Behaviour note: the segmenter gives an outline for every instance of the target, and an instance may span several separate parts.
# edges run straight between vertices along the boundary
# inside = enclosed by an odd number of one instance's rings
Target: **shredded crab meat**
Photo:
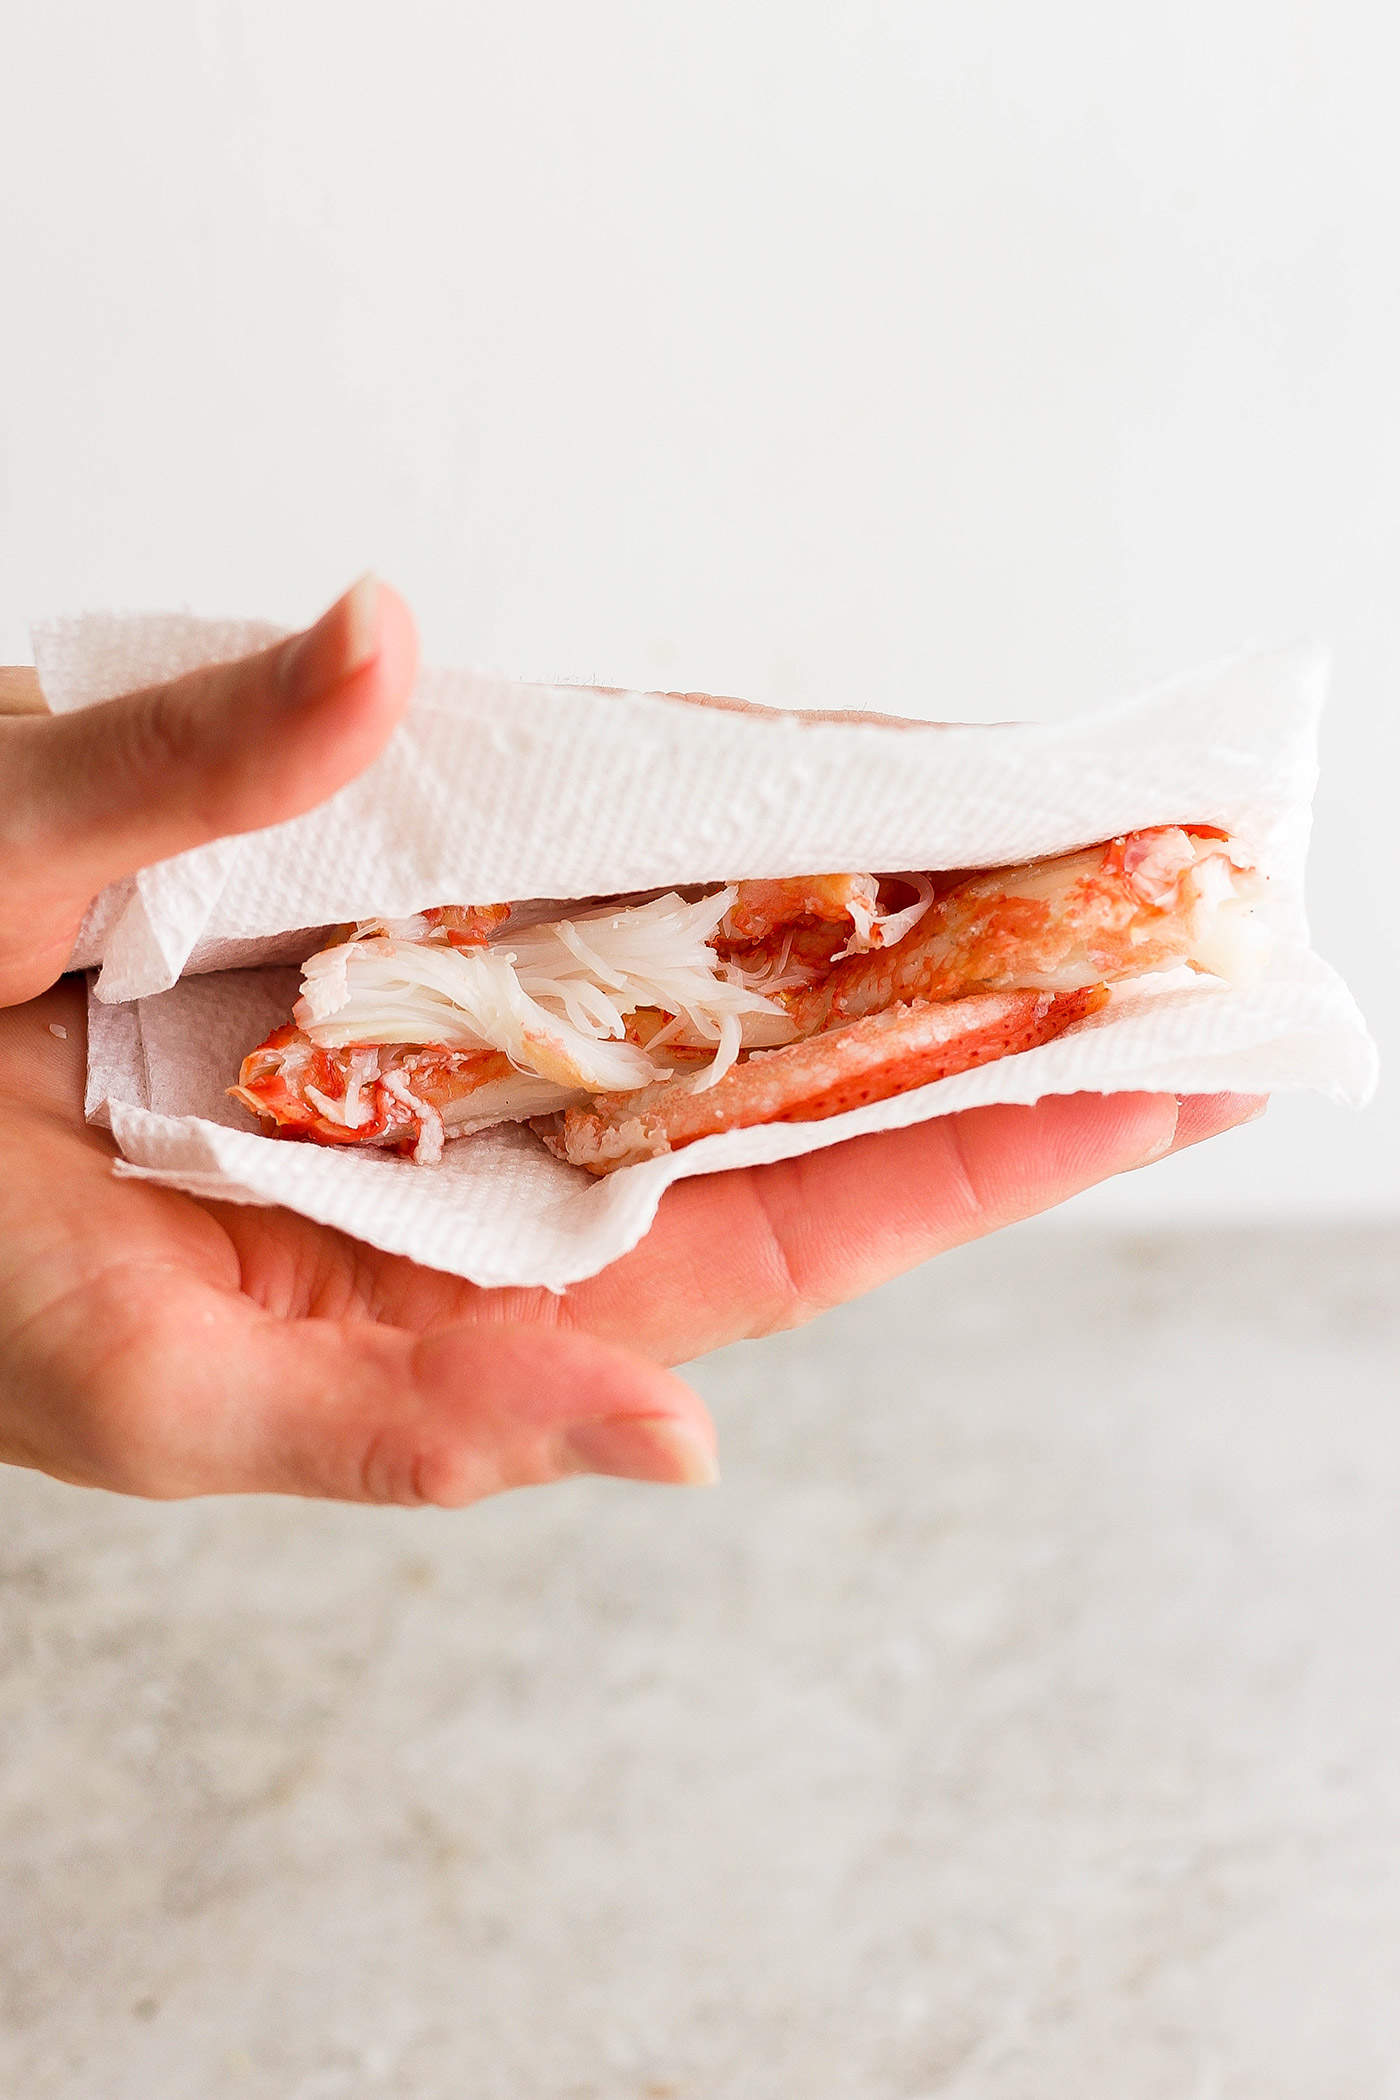
[[[444,1121],[436,1107],[425,1098],[413,1091],[403,1070],[395,1069],[385,1074],[380,1082],[385,1093],[402,1105],[416,1122],[418,1133],[412,1156],[416,1164],[435,1164],[441,1157],[445,1136]]]
[[[343,1104],[344,1120],[349,1128],[361,1128],[373,1120],[373,1109],[363,1098],[364,1088],[373,1086],[379,1075],[380,1061],[378,1049],[372,1047],[352,1051],[348,1063],[346,1091]]]
[[[640,1153],[616,1133],[641,1118],[672,1145],[752,1118],[837,1113],[847,1086],[901,1091],[942,1066],[941,1025],[926,1016],[993,995],[1052,1002],[1032,1018],[1066,1022],[1069,997],[1179,964],[1235,982],[1256,970],[1265,939],[1250,915],[1263,883],[1239,845],[1213,826],[1160,826],[1022,866],[951,874],[829,875],[608,900],[570,909],[543,899],[514,906],[443,906],[404,921],[362,921],[307,962],[295,1019],[245,1058],[233,1095],[281,1133],[323,1143],[409,1147],[420,1164],[439,1158],[444,1141],[507,1121],[562,1117],[573,1135],[567,1156],[603,1171]],[[825,1083],[836,1065],[788,1054],[841,1039],[841,1088]],[[865,1033],[855,1024],[898,1010],[905,1018]],[[607,1161],[582,1156],[597,1132]]]
[[[304,1085],[303,1090],[306,1101],[330,1122],[352,1128],[343,1104],[308,1081]]]
[[[929,875],[911,874],[897,878],[901,885],[915,889],[915,902],[897,911],[884,913],[871,909],[863,899],[853,899],[851,905],[853,933],[839,957],[894,945],[917,925],[934,901],[936,887]]]
[[[746,1044],[790,1040],[793,1026],[779,1007],[737,968],[720,973],[710,941],[736,893],[730,888],[689,903],[673,892],[629,909],[600,911],[524,930],[472,951],[376,936],[327,948],[307,962],[295,1020],[312,1040],[328,1048],[361,1043],[436,1043],[501,1049],[522,1072],[595,1091],[625,1090],[661,1075],[643,1048],[627,1040],[627,1018],[639,1008],[653,1007],[674,1018],[685,1041],[714,1045],[713,1076],[722,1078]]]
[[[432,942],[466,950],[483,946],[512,913],[509,905],[495,905],[466,907],[449,905],[429,909],[400,920],[377,918],[361,921],[343,930],[347,939],[355,940],[382,937],[411,942]]]

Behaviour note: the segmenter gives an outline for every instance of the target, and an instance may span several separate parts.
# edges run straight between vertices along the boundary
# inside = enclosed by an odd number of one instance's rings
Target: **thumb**
[[[324,800],[364,768],[381,750],[406,707],[416,668],[416,639],[411,613],[395,592],[368,576],[360,580],[309,630],[241,661],[206,667],[156,687],[66,715],[20,719],[7,727],[4,747],[6,799],[23,814],[29,868],[43,869],[48,903],[56,906],[55,885],[69,886],[78,905],[112,879],[211,839],[280,822]]]

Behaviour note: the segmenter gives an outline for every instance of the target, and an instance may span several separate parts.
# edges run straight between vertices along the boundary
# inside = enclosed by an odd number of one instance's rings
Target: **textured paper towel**
[[[1374,1084],[1374,1052],[1346,988],[1309,948],[1301,894],[1324,667],[1315,651],[1297,649],[1241,658],[1071,723],[960,728],[825,723],[699,708],[662,696],[526,685],[473,673],[425,673],[407,721],[369,772],[305,818],[178,856],[107,892],[90,913],[76,960],[102,968],[90,1006],[89,1112],[112,1125],[129,1171],[226,1200],[284,1204],[392,1250],[484,1283],[565,1285],[605,1266],[643,1235],[668,1184],[688,1175],[788,1156],[976,1104],[1072,1091],[1314,1088],[1359,1103]],[[593,895],[688,883],[846,868],[914,869],[1008,863],[1174,820],[1222,824],[1251,846],[1270,881],[1262,916],[1275,939],[1270,966],[1253,986],[1224,990],[1183,971],[1116,994],[1105,1012],[1053,1044],[825,1122],[729,1133],[595,1182],[512,1128],[453,1145],[435,1170],[391,1157],[277,1142],[258,1135],[224,1094],[243,1053],[288,1013],[298,980],[287,969],[230,967],[315,946],[301,930],[370,915],[400,916],[438,903]],[[75,707],[269,641],[267,626],[103,617],[53,626],[36,635],[36,659],[51,705]],[[923,700],[898,693],[881,704],[917,715]]]

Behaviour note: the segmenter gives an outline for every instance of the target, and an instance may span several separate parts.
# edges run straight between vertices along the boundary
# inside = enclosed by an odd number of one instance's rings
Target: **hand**
[[[112,1140],[82,1120],[85,997],[79,980],[58,982],[87,902],[106,881],[217,835],[268,825],[311,807],[373,760],[406,706],[416,655],[411,616],[393,592],[366,580],[306,634],[273,650],[69,717],[47,716],[31,672],[0,673],[0,1116],[0,1457],[71,1481],[156,1497],[250,1490],[458,1506],[502,1489],[592,1471],[674,1483],[714,1478],[714,1433],[699,1399],[662,1366],[802,1321],[946,1249],[1260,1113],[1263,1103],[1243,1097],[1076,1096],[968,1112],[774,1165],[685,1181],[668,1191],[651,1234],[624,1260],[561,1297],[532,1290],[484,1291],[283,1211],[205,1202],[111,1173]]]

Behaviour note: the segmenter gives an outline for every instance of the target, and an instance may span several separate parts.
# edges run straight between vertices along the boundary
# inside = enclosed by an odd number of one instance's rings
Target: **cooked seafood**
[[[1228,980],[1247,966],[1250,936],[1244,921],[1254,890],[1237,850],[1219,836],[1175,828],[1135,833],[1079,853],[970,876],[932,903],[895,947],[838,961],[820,980],[787,1000],[801,1035],[909,999],[951,999],[973,992],[1015,988],[1064,990],[1094,981],[1113,982],[1183,962]]]
[[[604,903],[547,922],[504,905],[440,907],[405,921],[368,920],[349,928],[307,962],[293,1020],[247,1056],[232,1094],[279,1133],[324,1143],[392,1146],[429,1164],[446,1141],[505,1121],[532,1122],[560,1155],[600,1173],[717,1131],[772,1120],[816,1120],[1049,1040],[1102,1005],[1109,984],[1179,964],[1228,978],[1247,966],[1258,880],[1240,846],[1211,827],[1158,827],[1020,867],[953,874],[845,874],[749,881],[701,892]]]
[[[521,1073],[502,1052],[430,1046],[372,1045],[328,1050],[289,1024],[277,1030],[245,1060],[232,1095],[286,1136],[305,1136],[323,1144],[391,1145],[409,1149],[421,1164],[436,1161],[447,1138],[469,1135],[498,1122],[545,1114],[591,1098],[581,1091]]]
[[[532,1125],[557,1155],[598,1174],[676,1149],[703,1136],[764,1123],[820,1120],[959,1073],[990,1060],[1038,1046],[1094,1012],[1108,1000],[1107,987],[1098,985],[1071,992],[1022,992],[983,994],[949,1001],[900,1003],[782,1049],[755,1053],[710,1090],[698,1091],[693,1081],[679,1077],[534,1120]]]

